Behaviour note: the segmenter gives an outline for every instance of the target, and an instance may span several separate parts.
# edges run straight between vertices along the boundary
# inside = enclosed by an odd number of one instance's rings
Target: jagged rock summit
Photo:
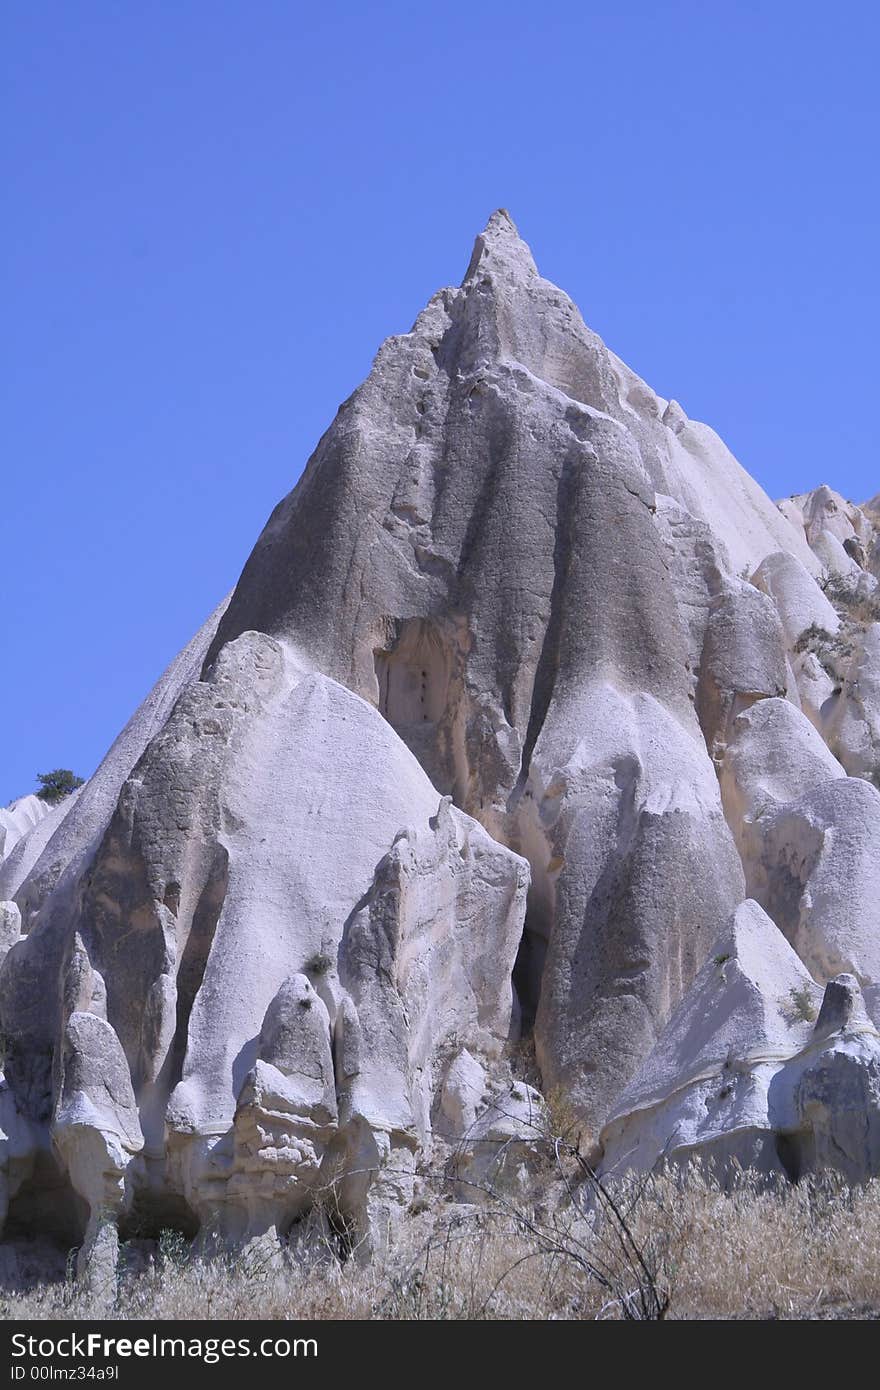
[[[115,1232],[173,1227],[228,1244],[283,1237],[327,1203],[364,1248],[386,1239],[427,1169],[456,1145],[473,1188],[494,1143],[521,1157],[545,1112],[539,1091],[523,1084],[504,1108],[519,1042],[533,1039],[544,1094],[563,1094],[595,1156],[642,1165],[668,1152],[683,1112],[689,1149],[756,1155],[763,1172],[778,1134],[806,1170],[859,1115],[874,1136],[878,1101],[873,1023],[818,1048],[780,1014],[779,988],[819,1005],[826,982],[872,1009],[880,956],[880,734],[876,508],[853,509],[825,487],[776,507],[710,430],[652,392],[586,326],[570,298],[542,278],[508,214],[497,211],[478,238],[462,285],[435,294],[409,333],[389,338],[259,538],[236,587],[157,685],[86,786],[22,837],[0,868],[4,931],[0,1013],[7,1056],[1,1098],[3,1204],[10,1236],[41,1222],[90,1264],[114,1257]],[[773,1108],[753,1067],[765,1034],[778,1070],[821,1056],[810,1096]],[[720,1069],[735,1068],[746,1078],[708,1125],[692,1109]],[[876,1141],[850,1145],[855,1176],[877,1170]],[[827,1103],[828,1077],[845,1074],[849,1107]],[[724,1142],[746,1124],[755,1144]]]

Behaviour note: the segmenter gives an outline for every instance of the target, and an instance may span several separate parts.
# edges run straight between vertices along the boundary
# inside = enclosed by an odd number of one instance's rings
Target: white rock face
[[[814,652],[804,651],[794,655],[792,665],[801,709],[818,731],[824,736],[833,712],[840,687]]]
[[[0,902],[0,959],[4,958],[11,946],[16,943],[21,934],[21,914],[15,902]]]
[[[825,487],[775,507],[708,428],[656,395],[592,334],[567,296],[542,278],[506,212],[497,212],[478,239],[462,285],[438,292],[409,331],[383,343],[367,379],[342,406],[294,490],[272,513],[233,592],[161,678],[85,787],[35,824],[16,807],[16,845],[2,821],[0,1019],[7,1055],[0,1095],[0,1194],[11,1231],[34,1222],[34,1195],[99,1292],[113,1276],[118,1231],[178,1228],[208,1244],[305,1247],[327,1197],[359,1253],[388,1241],[431,1165],[455,1155],[458,1200],[525,1191],[549,1117],[541,1092],[511,1070],[519,1043],[533,1043],[544,1092],[558,1093],[607,1164],[646,1166],[671,1147],[788,1171],[835,1163],[856,1176],[874,1170],[875,1037],[859,1008],[880,989],[880,794],[876,789],[876,512],[852,507]],[[826,982],[823,1029],[809,1033]]]
[[[793,705],[781,698],[758,701],[736,718],[720,771],[720,782],[726,815],[734,831],[747,873],[758,852],[755,837],[763,818],[780,807],[795,801],[829,780],[845,777],[845,771],[815,729]]]
[[[0,862],[8,856],[16,844],[29,835],[33,829],[52,810],[51,805],[34,794],[30,794],[15,801],[7,808],[0,807]]]
[[[880,789],[880,622],[874,622],[858,638],[837,699],[831,707],[825,722],[828,743],[850,775],[867,778]]]
[[[785,932],[812,974],[821,981],[840,973],[853,973],[863,985],[880,979],[880,794],[865,781],[849,778],[827,782],[806,796],[764,818],[764,846],[756,891],[781,929]]]
[[[753,575],[753,583],[773,599],[782,623],[788,647],[793,648],[806,630],[815,625],[834,635],[840,628],[839,616],[813,577],[793,554],[780,551],[766,557]]]
[[[825,484],[811,492],[782,501],[778,505],[781,512],[797,530],[803,528],[804,536],[816,560],[820,561],[823,577],[850,583],[868,582],[870,591],[875,591],[873,582],[880,573],[880,536],[878,530],[880,515],[876,498],[860,507],[849,501]]]
[[[734,832],[745,869],[748,891],[772,917],[816,979],[825,981],[842,972],[853,973],[866,985],[880,976],[880,796],[866,781],[849,778],[810,723],[788,703],[780,700],[761,701],[737,719],[720,774],[726,814]]]
[[[228,598],[218,606],[199,632],[172,662],[114,742],[100,766],[86,784],[50,811],[40,828],[26,838],[23,855],[11,855],[6,863],[0,863],[0,897],[16,897],[27,927],[49,894],[59,902],[75,889],[76,879],[106,828],[124,782],[154,736],[160,732],[182,690],[198,672]],[[29,850],[33,841],[35,856]]]
[[[535,888],[534,931],[546,930],[546,954],[535,1030],[538,1057],[546,1087],[563,1089],[594,1131],[612,1100],[653,1043],[657,1031],[705,957],[719,919],[724,920],[744,893],[742,870],[724,821],[716,777],[704,748],[650,695],[627,697],[611,685],[584,685],[545,723],[533,755],[523,814],[532,860],[543,865],[543,879]],[[657,882],[675,875],[677,893],[657,899]]]
[[[492,1095],[467,1132],[455,1153],[453,1163],[456,1195],[460,1201],[481,1205],[499,1196],[508,1201],[524,1198],[529,1190],[536,1167],[536,1151],[547,1130],[548,1121],[543,1097],[531,1086],[521,1082]]]
[[[462,1049],[452,1061],[444,1079],[439,1099],[440,1109],[439,1121],[436,1127],[454,1140],[460,1140],[469,1134],[487,1098],[489,1083],[485,1069],[467,1049]]]
[[[664,1162],[680,1163],[698,1157],[722,1174],[730,1173],[732,1160],[759,1173],[798,1177],[807,1171],[832,1168],[853,1182],[880,1172],[880,1036],[865,1010],[857,982],[846,974],[828,983],[824,996],[778,929],[757,904],[749,900],[740,907],[638,1075],[624,1093],[603,1134],[605,1174],[628,1168],[647,1171]]]
[[[63,821],[77,803],[83,790],[82,786],[56,804],[40,803],[47,808],[41,818],[23,835],[16,841],[0,864],[0,892],[11,898],[28,878],[44,851]]]

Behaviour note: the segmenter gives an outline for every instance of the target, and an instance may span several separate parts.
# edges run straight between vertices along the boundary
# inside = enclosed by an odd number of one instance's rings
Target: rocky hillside
[[[41,1228],[92,1260],[113,1258],[117,1231],[169,1227],[231,1243],[286,1236],[330,1190],[339,1221],[374,1246],[411,1207],[421,1171],[456,1151],[461,1201],[517,1174],[560,1103],[577,1119],[582,1150],[609,1173],[701,1152],[722,1174],[730,1163],[791,1177],[830,1165],[854,1181],[880,1170],[880,500],[857,507],[826,487],[774,505],[709,428],[657,396],[587,329],[571,299],[543,278],[503,210],[478,238],[462,286],[436,293],[409,332],[385,341],[364,384],[343,404],[296,487],[269,518],[236,586],[143,703],[86,786],[32,826],[19,826],[0,869],[4,929],[0,1016],[7,1054],[0,1112],[6,1236]],[[534,1069],[525,1081],[517,1069],[534,1046]]]

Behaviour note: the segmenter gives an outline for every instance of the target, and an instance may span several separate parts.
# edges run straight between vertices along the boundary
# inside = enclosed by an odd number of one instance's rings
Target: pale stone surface
[[[684,630],[686,649],[685,661],[691,687],[690,695],[695,698],[703,651],[712,605],[726,585],[731,566],[726,547],[707,523],[696,518],[674,499],[657,492],[655,496],[655,521],[664,544],[668,568],[668,581],[672,585]]]
[[[863,983],[880,980],[880,793],[861,779],[844,778],[827,781],[796,801],[762,818],[763,846],[761,862],[753,889],[815,977],[824,981],[841,972],[853,973]]]
[[[87,1012],[73,1012],[67,1022],[61,1058],[62,1075],[60,1093],[52,1123],[53,1142],[63,1158],[75,1190],[87,1201],[93,1217],[118,1214],[125,1200],[125,1171],[132,1156],[144,1146],[129,1071],[115,1031],[106,1020]]]
[[[29,794],[13,802],[7,807],[0,807],[0,861],[4,860],[18,843],[32,832],[34,828],[52,809],[49,803],[34,794]]]
[[[851,582],[880,575],[880,509],[875,498],[859,507],[824,484],[811,492],[787,499],[778,504],[780,511],[795,528],[801,528],[814,556],[820,563],[825,575]]]
[[[811,543],[811,548],[827,573],[840,579],[857,580],[860,574],[860,566],[847,550],[842,541],[833,533],[827,530],[823,530],[815,536]]]
[[[550,936],[536,1022],[537,1053],[546,1087],[563,1089],[594,1133],[704,959],[718,926],[744,894],[742,870],[723,817],[716,776],[702,746],[650,695],[626,697],[613,686],[583,684],[545,725],[534,753],[523,818],[532,836],[531,859],[544,862],[541,911],[530,919]],[[676,892],[658,894],[659,883],[675,881]],[[581,736],[570,750],[571,734],[577,729]]]
[[[188,1146],[178,1137],[178,1154],[185,1170],[186,1194],[196,1211],[225,1239],[248,1245],[266,1233],[284,1230],[307,1209],[320,1185],[322,1164],[329,1144],[336,1135],[338,1119],[328,1010],[304,974],[297,974],[284,981],[267,1008],[260,1032],[257,1058],[242,1085],[233,1122],[231,1162],[221,1175],[216,1159],[211,1172],[200,1165],[208,1146],[198,1140]]]
[[[40,803],[46,806],[46,812],[27,833],[19,838],[0,863],[0,893],[11,899],[27,879],[62,822],[76,805],[83,790],[81,786],[56,804]]]
[[[19,938],[21,934],[21,916],[17,905],[13,902],[0,902],[0,963],[10,948]]]
[[[755,901],[748,898],[735,912],[728,927],[713,944],[711,956],[667,1026],[663,1038],[619,1102],[618,1110],[646,1108],[665,1098],[668,1093],[723,1069],[730,1056],[741,1060],[787,1055],[793,1034],[804,1041],[809,1033],[808,1020],[799,1020],[791,999],[792,993],[804,990],[816,1017],[823,994],[779,930]]]
[[[826,735],[830,746],[850,775],[868,778],[880,789],[880,622],[874,622],[858,639],[838,698],[831,709],[826,722]]]
[[[824,736],[834,707],[834,703],[840,687],[813,652],[806,651],[793,655],[792,668],[797,687],[800,708],[819,732]]]
[[[481,1205],[499,1196],[503,1200],[527,1199],[542,1142],[549,1133],[547,1113],[543,1098],[538,1091],[522,1081],[496,1093],[483,1108],[456,1149],[452,1163],[456,1196],[460,1201]]]
[[[847,1182],[858,1182],[880,1174],[880,1038],[866,1030],[853,1037],[843,1033],[839,1042],[823,1051],[803,1073],[798,1084],[795,1100],[798,1119],[805,1134],[800,1167],[820,1171],[837,1171]]]
[[[847,500],[825,484],[796,499],[803,516],[807,540],[812,547],[821,536],[832,536],[843,545],[847,541],[854,538],[864,541],[869,537],[870,523],[860,508]]]
[[[712,601],[701,661],[697,695],[697,709],[709,749],[718,757],[727,743],[733,722],[742,710],[757,701],[786,694],[788,683],[784,635],[775,605],[769,597],[745,581],[730,581]]]
[[[366,1229],[385,1212],[363,1153],[383,1154],[389,1173],[426,1139],[436,1055],[459,1032],[485,1052],[499,1051],[510,1031],[513,1002],[511,978],[525,912],[528,866],[439,796],[412,755],[377,711],[342,685],[305,668],[285,644],[252,632],[225,646],[206,681],[190,685],[128,782],[89,869],[78,917],[87,966],[75,969],[76,990],[96,1002],[82,970],[106,983],[106,1018],[128,1061],[151,1162],[144,1177],[155,1201],[179,1190],[207,1227],[212,1213],[228,1238],[247,1241],[270,1229],[285,1230],[345,1152],[358,1179],[342,1194]],[[37,966],[51,946],[55,920],[42,914],[6,965],[4,1011],[16,1050],[50,1046],[54,1021],[40,994]],[[331,1028],[343,1028],[338,1078],[329,1069]],[[308,1019],[310,1031],[295,1040],[290,1017]],[[395,1202],[403,1199],[413,1171],[392,1185]],[[321,1100],[303,1089],[306,1074],[320,1079]],[[328,1174],[321,1169],[331,1139]]]
[[[687,426],[692,454],[664,422],[652,392],[624,369],[585,326],[568,298],[536,274],[532,258],[507,217],[498,213],[479,240],[462,288],[436,295],[409,334],[383,344],[369,378],[344,406],[294,493],[277,508],[246,566],[209,656],[240,632],[260,628],[311,654],[324,671],[377,704],[444,793],[532,863],[533,891],[519,989],[525,1018],[537,1008],[548,901],[558,893],[567,901],[560,941],[627,931],[632,941],[592,954],[584,981],[571,989],[565,964],[542,1009],[540,1051],[552,1076],[571,1070],[570,1052],[596,1047],[598,1077],[589,1106],[594,1120],[698,964],[701,924],[734,904],[743,887],[693,707],[692,636],[668,582],[667,538],[657,530],[653,485],[721,533],[717,549],[754,563],[787,542],[812,563],[809,549],[721,447]],[[621,711],[623,726],[597,796],[574,787],[564,809],[552,785],[578,753],[595,692]],[[697,908],[696,921],[657,901],[643,877],[655,853],[682,867]],[[743,608],[760,607],[770,631],[771,673],[757,688],[771,694],[787,683],[778,619],[767,597],[730,578]],[[624,815],[637,783],[636,814],[646,805],[640,833],[622,852],[610,820],[589,851],[580,844],[593,817],[617,804]],[[708,822],[691,845],[685,818],[650,805],[676,804],[678,782],[698,784],[696,820]],[[611,901],[587,888],[617,875],[630,884],[631,908],[607,921]],[[651,749],[662,737],[677,750],[665,770]],[[584,1028],[565,1017],[570,996]],[[641,978],[631,962],[646,956],[651,962]],[[643,758],[656,765],[648,778],[637,772]],[[628,988],[619,996],[613,982],[622,970]]]
[[[755,852],[755,826],[765,815],[781,806],[797,800],[827,780],[845,777],[845,770],[834,757],[817,731],[790,702],[778,698],[759,701],[736,717],[720,771],[720,783],[725,812],[734,832],[747,872]]]
[[[179,695],[200,669],[206,650],[229,598],[220,603],[202,628],[172,662],[114,742],[98,769],[85,785],[53,809],[45,824],[53,826],[51,837],[39,844],[39,857],[16,861],[13,854],[8,864],[0,864],[0,897],[15,898],[21,908],[26,931],[45,899],[52,893],[54,910],[67,913],[67,895],[75,892],[76,882],[89,855],[94,852],[112,814],[124,782],[152,739],[160,732]]]
[[[462,1049],[451,1062],[443,1082],[440,1094],[440,1115],[438,1128],[453,1140],[460,1140],[471,1131],[478,1113],[483,1107],[489,1084],[485,1069],[467,1049]]]
[[[60,1062],[61,1075],[60,1092],[51,1127],[53,1143],[74,1188],[87,1205],[89,1216],[78,1258],[78,1272],[88,1280],[93,1292],[110,1300],[113,1291],[118,1248],[116,1223],[130,1202],[131,1189],[126,1180],[131,1159],[143,1148],[143,1141],[128,1067],[116,1033],[107,1021],[90,1012],[73,1012],[67,1020]]]
[[[849,778],[810,723],[787,702],[767,699],[739,717],[722,766],[721,783],[726,814],[734,832],[745,869],[748,891],[771,915],[815,977],[824,980],[848,970],[865,983],[880,979],[880,794],[866,782]]]
[[[536,1134],[550,1123],[540,1092],[511,1077],[509,1047],[532,1033],[544,1091],[559,1094],[591,1144],[602,1131],[621,1164],[633,1139],[643,1162],[681,1121],[689,1145],[779,1170],[776,1133],[796,1134],[797,1165],[823,1161],[838,1143],[851,1173],[873,1171],[873,1130],[859,1148],[856,1116],[873,1114],[873,1037],[846,985],[827,995],[823,1036],[809,1039],[785,1002],[819,1008],[818,980],[852,973],[875,1013],[880,961],[880,796],[869,784],[877,724],[873,517],[823,488],[775,507],[709,429],[655,394],[587,328],[569,297],[542,278],[506,212],[496,212],[479,238],[461,286],[438,292],[409,331],[384,342],[365,381],[341,407],[293,492],[272,513],[234,590],[160,680],[85,787],[23,833],[0,867],[3,937],[0,1019],[8,1054],[0,1096],[2,1200],[20,1204],[42,1184],[83,1250],[83,1272],[103,1288],[114,1276],[118,1220],[178,1225],[262,1259],[291,1231],[319,1230],[327,1193],[359,1254],[381,1247],[414,1199],[422,1168],[459,1146],[459,1189],[526,1191]],[[779,1114],[764,1050],[806,1060]]]
[[[841,628],[839,616],[814,578],[794,555],[783,552],[776,552],[764,559],[753,576],[753,583],[773,599],[780,617],[788,647],[793,648],[803,632],[813,625],[833,634]]]
[[[880,1174],[880,1037],[867,1014],[856,979],[845,975],[828,983],[824,996],[777,928],[755,902],[747,901],[738,911],[641,1070],[620,1099],[618,1108],[603,1132],[603,1172],[607,1175],[629,1168],[646,1171],[662,1163],[700,1159],[716,1172],[729,1174],[732,1162],[763,1175],[798,1176],[809,1170],[835,1169],[852,1182]]]

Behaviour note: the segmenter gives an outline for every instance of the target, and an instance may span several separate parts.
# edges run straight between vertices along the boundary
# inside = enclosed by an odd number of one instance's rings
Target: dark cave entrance
[[[135,1192],[130,1209],[119,1220],[120,1240],[125,1241],[134,1239],[158,1241],[163,1232],[170,1231],[178,1234],[191,1243],[199,1233],[200,1221],[183,1196],[168,1192],[153,1192],[142,1189]]]
[[[520,1037],[525,1040],[533,1035],[540,1000],[543,971],[547,948],[547,942],[544,936],[531,925],[528,909],[512,976],[520,1011]]]
[[[35,1156],[33,1169],[10,1200],[3,1235],[3,1242],[19,1239],[47,1238],[66,1250],[80,1246],[83,1240],[89,1216],[88,1204],[75,1191],[67,1175],[61,1171],[51,1152],[41,1149]]]

